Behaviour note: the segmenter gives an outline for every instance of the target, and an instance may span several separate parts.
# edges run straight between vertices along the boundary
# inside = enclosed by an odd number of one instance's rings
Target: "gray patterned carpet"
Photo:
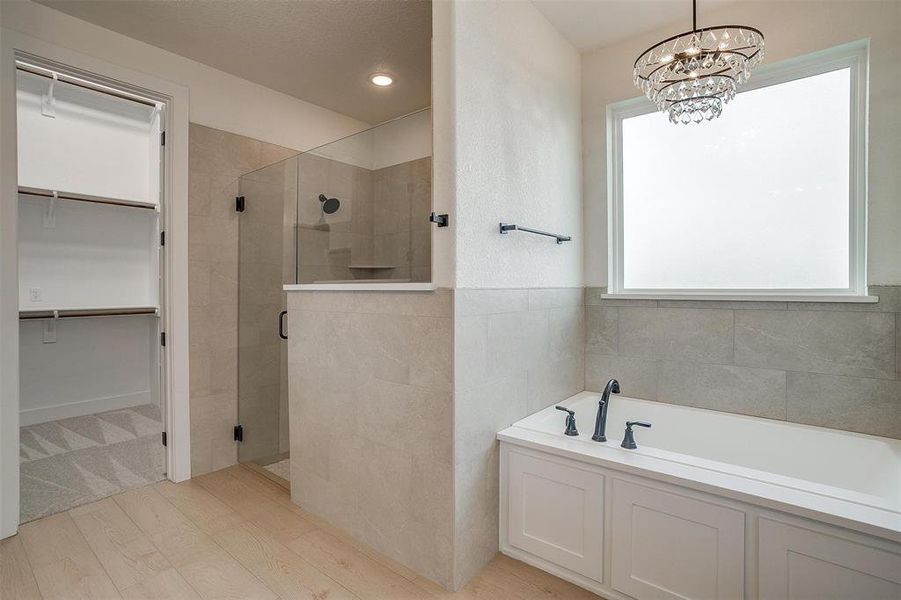
[[[45,516],[56,513],[130,489],[165,479],[165,450],[160,441],[161,424],[160,409],[154,405],[143,405],[137,407],[25,426],[20,429],[20,522],[24,523]]]

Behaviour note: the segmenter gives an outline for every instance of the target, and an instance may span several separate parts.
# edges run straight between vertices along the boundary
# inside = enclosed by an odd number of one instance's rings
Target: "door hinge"
[[[243,442],[243,426],[239,424],[234,427],[234,440],[238,442]]]
[[[167,132],[163,131],[160,134],[160,142],[161,146],[165,146],[166,144],[166,133]]]
[[[162,447],[163,446],[167,446],[167,432],[163,431],[161,434]]]
[[[235,208],[236,212],[244,212],[245,208],[245,196],[237,196],[235,199]]]
[[[161,231],[160,234],[160,246],[165,246],[166,238],[165,231]]]
[[[166,345],[166,334],[165,332],[161,332],[160,335],[160,342],[161,346],[165,347]]]

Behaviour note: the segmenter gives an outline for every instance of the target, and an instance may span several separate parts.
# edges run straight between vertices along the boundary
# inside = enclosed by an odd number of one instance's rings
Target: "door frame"
[[[166,243],[162,253],[162,263],[165,279],[161,301],[161,330],[166,332],[166,344],[161,350],[161,362],[165,365],[161,391],[165,397],[164,428],[167,432],[167,478],[176,482],[191,478],[189,383],[188,293],[188,149],[189,91],[187,87],[42,41],[4,28],[0,42],[0,539],[17,533],[19,518],[19,378],[17,215],[16,59],[18,54],[27,54],[130,87],[145,89],[166,104],[166,139],[163,163],[164,185],[161,191],[166,204],[161,216],[161,229],[166,230]]]

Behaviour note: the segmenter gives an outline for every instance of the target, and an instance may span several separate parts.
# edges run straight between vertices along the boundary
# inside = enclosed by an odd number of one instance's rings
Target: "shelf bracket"
[[[41,102],[41,112],[44,117],[56,118],[55,107],[54,86],[58,80],[58,74],[54,72],[52,74],[52,78],[48,86],[48,90],[46,94],[42,95]]]
[[[43,320],[43,326],[42,343],[56,343],[57,339],[56,330],[57,332],[56,324],[59,317],[58,311],[54,309],[52,317]]]
[[[48,200],[47,206],[43,216],[43,227],[46,228],[52,229],[56,228],[56,207],[59,196],[57,191],[52,191],[52,195]]]

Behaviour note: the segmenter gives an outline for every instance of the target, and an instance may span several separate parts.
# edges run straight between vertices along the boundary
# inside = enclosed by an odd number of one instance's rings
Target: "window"
[[[772,65],[757,72],[717,119],[698,125],[673,125],[644,98],[609,107],[610,146],[610,292],[614,294],[694,295],[865,296],[865,190],[866,44],[859,43]]]

